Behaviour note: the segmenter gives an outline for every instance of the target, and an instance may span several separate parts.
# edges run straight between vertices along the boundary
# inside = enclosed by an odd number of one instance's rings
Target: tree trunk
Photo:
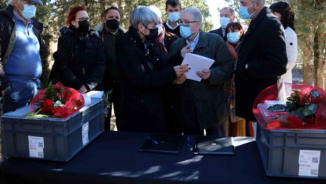
[[[302,53],[303,67],[302,69],[303,73],[303,83],[308,85],[312,85],[313,83],[314,75],[313,77],[314,69],[311,61],[312,55],[311,57],[311,52],[305,45],[304,47],[306,48],[302,48],[303,55]]]

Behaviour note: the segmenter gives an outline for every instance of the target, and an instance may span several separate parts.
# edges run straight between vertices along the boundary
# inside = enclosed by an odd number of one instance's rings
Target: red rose
[[[294,116],[289,116],[288,118],[288,122],[291,128],[302,128],[303,126],[303,121],[299,118],[298,117],[293,115]]]
[[[53,111],[53,104],[52,100],[48,99],[47,99],[43,101],[43,107],[41,109],[41,113],[49,115],[52,115]]]
[[[277,129],[282,128],[282,125],[280,121],[275,121],[277,120],[273,121],[267,123],[267,127],[264,129]]]

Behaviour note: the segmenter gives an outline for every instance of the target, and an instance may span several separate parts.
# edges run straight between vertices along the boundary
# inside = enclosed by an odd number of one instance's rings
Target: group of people
[[[242,19],[251,19],[247,32],[238,21],[237,23],[234,9],[227,7],[220,11],[221,28],[208,32],[202,31],[203,18],[199,9],[192,7],[183,9],[180,0],[167,0],[165,8],[168,19],[164,23],[161,11],[155,6],[139,6],[130,13],[130,28],[126,31],[120,25],[120,10],[115,7],[108,8],[102,14],[102,23],[91,30],[90,25],[90,18],[85,7],[79,6],[71,8],[66,18],[67,26],[61,27],[57,51],[53,54],[54,62],[49,81],[62,83],[83,93],[93,90],[111,91],[110,98],[114,106],[118,131],[132,131],[202,135],[225,136],[225,125],[238,116],[250,121],[255,121],[252,111],[252,105],[255,98],[265,87],[282,82],[289,82],[296,58],[296,37],[293,24],[294,15],[287,3],[279,2],[267,8],[264,0],[240,0],[239,14]],[[41,0],[11,0],[6,9],[0,11],[0,89],[3,96],[3,112],[12,111],[26,104],[37,92],[40,87],[40,78],[42,71],[41,53],[44,47],[41,35],[43,26],[34,19],[38,4],[42,5]],[[196,72],[202,82],[187,79],[186,74],[191,68],[181,63],[187,52],[207,57],[214,60],[212,67]],[[109,117],[105,129],[109,129]]]

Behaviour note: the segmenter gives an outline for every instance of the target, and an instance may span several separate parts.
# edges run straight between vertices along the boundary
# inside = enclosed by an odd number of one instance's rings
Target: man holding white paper
[[[219,36],[215,34],[202,32],[200,29],[202,22],[202,16],[200,11],[196,8],[187,8],[181,13],[180,24],[180,33],[182,37],[174,42],[171,47],[169,55],[169,61],[174,65],[178,65],[182,63],[189,65],[190,70],[186,75],[176,80],[176,83],[181,84],[180,94],[181,112],[183,122],[181,123],[182,130],[185,134],[202,135],[206,129],[206,135],[212,135],[221,137],[225,136],[225,130],[224,126],[227,121],[228,113],[226,103],[227,101],[225,92],[223,87],[225,82],[232,78],[234,66],[234,61],[231,56],[225,43]]]

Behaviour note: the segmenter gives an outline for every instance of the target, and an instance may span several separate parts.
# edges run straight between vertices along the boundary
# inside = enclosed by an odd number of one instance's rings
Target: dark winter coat
[[[120,130],[127,131],[156,132],[165,132],[166,126],[163,101],[162,92],[166,85],[176,79],[176,74],[173,67],[167,67],[160,55],[160,51],[150,43],[143,44],[137,32],[134,28],[130,28],[129,30],[120,42],[119,55],[119,63],[121,75],[121,126]]]
[[[249,120],[255,120],[252,110],[253,103],[258,94],[265,88],[276,83],[279,77],[286,72],[287,57],[286,52],[286,48],[284,36],[284,31],[282,26],[275,16],[273,16],[269,9],[264,8],[254,20],[252,20],[246,33],[238,49],[238,58],[235,77],[236,89],[236,114]]]
[[[201,55],[212,59],[215,61],[211,67],[211,75],[209,79],[199,82],[191,80],[186,80],[181,86],[180,92],[182,113],[185,126],[192,124],[197,124],[202,129],[216,125],[218,126],[222,125],[226,122],[228,113],[226,103],[227,102],[226,95],[224,91],[224,84],[231,79],[233,72],[234,61],[231,56],[225,43],[221,38],[215,34],[202,32],[199,33],[199,41],[193,52],[193,54]],[[170,53],[169,54],[169,61],[176,61],[176,64],[181,64],[183,60],[180,54],[181,49],[187,45],[185,39],[181,38],[172,44]]]
[[[220,28],[210,31],[210,33],[214,33],[219,35],[223,40],[227,40],[226,39],[225,35],[223,35],[223,29],[221,26]]]
[[[106,62],[104,53],[103,44],[101,40],[98,35],[91,31],[85,36],[81,36],[75,28],[71,26],[72,27],[61,29],[61,35],[59,38],[57,51],[54,55],[55,62],[51,73],[50,80],[57,82],[58,81],[62,82],[65,86],[69,86],[77,90],[79,90],[84,84],[88,91],[94,89],[102,80],[105,68],[105,62]]]

